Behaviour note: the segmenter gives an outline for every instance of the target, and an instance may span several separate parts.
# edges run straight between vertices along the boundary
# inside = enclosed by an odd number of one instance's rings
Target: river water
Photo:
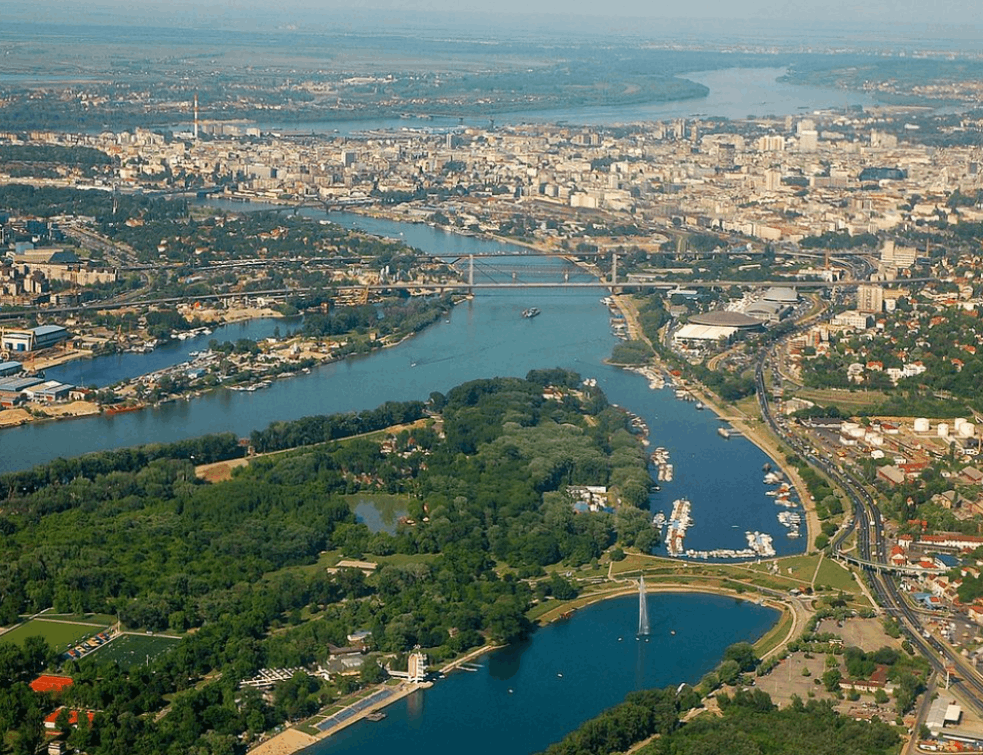
[[[724,440],[716,432],[721,423],[712,412],[697,410],[694,403],[677,400],[670,389],[652,391],[642,376],[602,364],[616,342],[610,330],[608,309],[598,301],[607,293],[603,288],[533,288],[488,291],[480,289],[475,299],[460,305],[445,319],[398,346],[324,366],[253,393],[218,390],[191,401],[180,401],[131,413],[61,422],[30,424],[0,431],[0,472],[21,469],[62,456],[152,442],[167,442],[211,432],[231,431],[243,436],[274,421],[375,407],[386,400],[426,399],[432,391],[444,391],[473,378],[524,375],[531,369],[560,366],[597,379],[611,401],[643,416],[650,429],[651,446],[668,448],[675,478],[651,496],[650,508],[669,514],[674,500],[684,496],[691,501],[694,524],[686,536],[686,547],[698,550],[745,548],[747,530],[771,533],[778,556],[802,551],[803,540],[790,540],[776,518],[779,509],[766,494],[762,468],[769,459],[747,439]],[[565,260],[530,256],[526,248],[442,232],[429,226],[369,218],[347,213],[330,213],[330,219],[344,226],[399,239],[426,252],[450,256],[494,252],[515,254],[494,261],[497,271],[476,264],[476,280],[502,280],[514,272],[521,281],[592,280]],[[120,356],[109,356],[65,368],[85,371],[81,384],[106,385],[121,375]],[[250,326],[234,325],[223,339],[273,331],[274,323],[266,322]],[[174,363],[182,361],[195,345],[183,341],[170,357]],[[245,205],[208,199],[208,206],[243,210]],[[532,320],[521,317],[522,310],[530,306],[540,307],[542,314]],[[148,371],[165,366],[158,361],[148,361]],[[321,210],[304,210],[313,217],[325,217]],[[136,363],[126,359],[126,371],[134,372]],[[161,359],[153,355],[125,355],[132,358]]]
[[[191,352],[207,350],[209,342],[214,339],[220,342],[248,339],[254,341],[273,336],[278,328],[284,335],[291,326],[300,323],[300,318],[289,320],[278,318],[258,318],[252,320],[216,326],[210,334],[202,334],[182,340],[175,339],[163,344],[147,354],[135,353],[120,353],[94,359],[80,359],[46,369],[44,374],[47,378],[79,386],[102,388],[122,381],[167,368],[191,359]]]
[[[533,110],[458,117],[435,116],[431,118],[381,118],[292,122],[260,122],[255,125],[264,131],[349,135],[370,130],[431,129],[441,131],[464,125],[487,126],[492,120],[496,124],[508,124],[560,122],[582,125],[607,125],[655,121],[679,118],[718,117],[741,119],[751,116],[783,115],[803,115],[818,110],[874,106],[877,101],[866,93],[828,87],[788,84],[776,80],[787,72],[785,68],[734,68],[686,73],[679,76],[709,87],[707,97],[665,102],[601,107],[583,106],[543,110]]]
[[[618,703],[632,690],[696,682],[717,664],[725,648],[734,642],[755,640],[770,628],[777,617],[775,610],[730,598],[697,594],[654,594],[647,596],[652,635],[648,642],[636,640],[638,597],[619,598],[598,603],[577,612],[570,620],[554,623],[536,632],[531,640],[498,650],[478,660],[478,672],[456,671],[430,688],[386,707],[387,718],[380,722],[361,721],[305,750],[305,755],[425,755],[466,752],[475,755],[522,755],[540,751],[601,711]]]
[[[802,551],[802,542],[786,539],[761,477],[766,456],[746,439],[723,440],[716,431],[720,423],[711,412],[697,410],[694,403],[677,400],[670,389],[651,390],[642,376],[603,364],[615,344],[601,288],[533,288],[478,292],[474,300],[458,306],[443,320],[396,347],[324,366],[251,394],[219,390],[189,402],[181,401],[129,414],[31,425],[0,431],[0,471],[10,471],[81,452],[191,437],[207,432],[232,431],[242,435],[280,419],[374,407],[386,400],[422,399],[474,378],[525,374],[529,369],[559,366],[596,378],[610,400],[642,416],[649,426],[651,446],[667,447],[676,477],[651,496],[650,508],[668,512],[675,497],[691,499],[695,524],[687,535],[687,548],[744,548],[746,529],[771,532],[779,555]],[[775,620],[775,612],[750,603],[703,595],[653,595],[648,598],[653,635],[648,643],[636,641],[637,599],[606,601],[577,613],[570,621],[544,628],[529,642],[486,656],[475,673],[460,672],[386,709],[389,717],[378,723],[360,723],[314,746],[312,753],[351,753],[428,752],[525,753],[540,750],[637,688],[695,681],[717,663],[726,645],[760,637]],[[332,221],[401,240],[422,250],[451,257],[472,252],[511,252],[494,263],[526,281],[590,279],[578,268],[563,260],[530,256],[525,248],[444,233],[430,227],[332,212]],[[118,357],[104,357],[83,365],[89,383],[104,384],[121,371]],[[521,317],[522,309],[536,305],[543,313],[532,320]],[[477,267],[477,277],[501,278],[503,274]],[[170,356],[182,362],[187,343]]]

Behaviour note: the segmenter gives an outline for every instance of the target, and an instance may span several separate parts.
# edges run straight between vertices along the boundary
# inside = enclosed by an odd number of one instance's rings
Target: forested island
[[[531,632],[530,608],[552,596],[573,598],[578,590],[549,566],[586,564],[617,543],[630,546],[650,524],[644,505],[650,484],[643,451],[625,412],[609,404],[601,391],[566,370],[540,370],[525,377],[473,381],[424,402],[390,403],[373,412],[279,423],[251,437],[253,450],[286,452],[253,457],[228,480],[209,484],[195,474],[195,465],[242,457],[248,449],[232,435],[88,455],[1,477],[0,540],[5,557],[0,569],[0,622],[8,626],[48,608],[59,614],[116,616],[123,632],[167,632],[179,639],[166,652],[131,663],[104,660],[104,649],[75,660],[42,636],[0,643],[0,719],[7,745],[17,752],[33,752],[42,735],[41,719],[56,709],[51,695],[34,693],[27,684],[42,670],[68,675],[75,682],[61,693],[61,704],[94,712],[93,723],[73,730],[70,744],[90,752],[236,752],[276,723],[302,719],[361,685],[380,681],[382,662],[393,661],[419,645],[435,663],[488,643],[509,643]],[[302,671],[275,688],[270,699],[240,683],[264,667],[316,668],[358,630],[365,631],[370,661],[359,676],[322,678]],[[406,517],[395,533],[372,532],[352,514],[350,495],[362,491],[405,496]],[[591,485],[607,489],[605,510],[577,515],[570,487]],[[326,571],[340,556],[370,560],[379,566],[370,576],[355,568]]]

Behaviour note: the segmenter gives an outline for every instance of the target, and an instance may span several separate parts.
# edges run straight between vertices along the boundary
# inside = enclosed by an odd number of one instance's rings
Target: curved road
[[[853,515],[834,537],[830,545],[833,554],[838,554],[848,535],[853,531],[857,531],[857,550],[862,559],[883,564],[886,560],[885,545],[882,535],[883,521],[875,500],[861,482],[850,472],[819,456],[816,450],[788,432],[782,423],[778,422],[771,413],[764,378],[764,369],[772,354],[771,348],[762,352],[756,364],[755,377],[758,400],[763,419],[777,436],[811,464],[824,472],[844,490],[853,504]],[[866,566],[865,571],[877,601],[885,611],[895,616],[910,641],[929,661],[934,669],[944,676],[947,667],[956,669],[959,677],[949,685],[964,695],[979,716],[983,713],[983,680],[975,668],[952,647],[940,641],[923,629],[920,618],[907,602],[893,578]]]

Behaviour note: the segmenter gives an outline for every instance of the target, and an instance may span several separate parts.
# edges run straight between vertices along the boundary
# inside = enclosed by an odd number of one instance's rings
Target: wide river
[[[346,135],[372,130],[397,130],[407,128],[444,130],[464,125],[487,126],[491,120],[496,124],[551,123],[562,122],[581,125],[607,125],[666,120],[680,118],[719,117],[739,120],[751,116],[796,115],[803,116],[817,110],[869,107],[878,104],[869,94],[837,88],[790,84],[778,81],[786,72],[785,68],[770,67],[766,68],[732,68],[686,73],[679,76],[708,87],[709,95],[700,98],[619,106],[581,106],[542,110],[530,110],[458,117],[435,116],[431,118],[380,118],[291,122],[264,121],[256,124],[261,130],[306,133],[334,133]]]
[[[720,423],[712,412],[697,410],[695,403],[677,400],[671,389],[652,391],[642,376],[603,364],[617,341],[611,332],[608,309],[599,301],[607,292],[601,288],[534,288],[485,291],[458,307],[442,321],[396,347],[320,367],[308,375],[277,381],[268,389],[248,394],[221,389],[191,401],[180,401],[137,412],[69,421],[31,424],[0,431],[0,473],[88,451],[175,440],[211,432],[232,431],[243,436],[274,421],[310,415],[372,408],[387,400],[423,399],[474,378],[509,375],[524,376],[530,369],[559,366],[596,378],[610,400],[642,416],[651,430],[650,445],[668,448],[675,477],[652,496],[651,508],[669,513],[674,499],[686,496],[692,503],[693,524],[685,543],[693,549],[744,548],[746,530],[771,533],[779,556],[802,551],[803,540],[790,540],[776,518],[779,509],[767,495],[761,469],[768,458],[745,438],[725,440],[716,433]],[[343,225],[402,240],[425,251],[450,256],[493,251],[515,254],[476,266],[476,277],[503,281],[514,271],[521,281],[592,280],[579,269],[564,260],[529,256],[525,249],[471,237],[448,234],[422,224],[409,224],[332,212],[331,219]],[[102,386],[139,371],[139,359],[145,359],[148,372],[185,359],[188,351],[205,345],[188,341],[153,354],[102,357],[58,370],[56,376]],[[227,327],[209,336],[224,339],[271,334],[276,323],[264,321]],[[209,205],[243,210],[244,204],[214,200]],[[530,306],[540,307],[542,314],[530,320],[520,314]]]
[[[650,428],[651,447],[665,446],[675,467],[674,479],[651,496],[650,508],[668,513],[675,498],[690,498],[694,523],[686,538],[687,548],[744,548],[746,530],[771,533],[779,556],[802,551],[803,540],[790,540],[776,518],[779,509],[767,495],[761,469],[768,458],[745,438],[725,440],[717,434],[718,418],[674,397],[672,389],[652,390],[642,376],[603,364],[615,344],[601,288],[533,288],[484,291],[454,309],[446,319],[395,347],[324,366],[250,394],[219,390],[202,397],[127,414],[29,425],[0,431],[0,471],[18,470],[62,456],[151,442],[170,441],[210,432],[232,431],[242,436],[275,420],[374,407],[386,400],[422,399],[471,379],[504,375],[523,376],[531,369],[559,366],[596,378],[610,400],[642,416]],[[694,681],[715,665],[727,644],[760,636],[775,620],[775,612],[750,603],[703,595],[654,595],[649,598],[654,635],[648,643],[636,641],[637,599],[608,601],[577,613],[570,621],[539,631],[531,642],[486,656],[477,673],[460,672],[390,707],[385,722],[359,724],[315,746],[318,753],[458,752],[535,752],[639,687]],[[331,213],[332,221],[403,241],[415,247],[447,257],[493,251],[515,254],[494,260],[495,271],[481,264],[475,272],[486,279],[506,280],[514,272],[521,281],[591,280],[581,270],[562,260],[530,256],[524,248],[444,233],[430,227]],[[138,366],[115,355],[64,369],[88,383],[104,385]],[[200,343],[185,343],[162,355],[146,355],[148,370],[183,361]],[[274,322],[232,326],[211,336],[224,339],[271,332]],[[534,319],[522,318],[521,311],[534,305],[543,311]]]

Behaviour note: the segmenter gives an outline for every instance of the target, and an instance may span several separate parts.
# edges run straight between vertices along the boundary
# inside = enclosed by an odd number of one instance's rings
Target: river
[[[777,80],[787,72],[785,68],[736,68],[691,72],[679,76],[709,87],[709,93],[706,97],[664,102],[602,107],[582,106],[542,110],[532,110],[457,117],[436,116],[432,117],[380,118],[291,122],[264,121],[254,124],[264,131],[349,135],[372,130],[428,129],[442,131],[465,125],[485,127],[492,121],[496,124],[549,123],[561,122],[578,125],[609,125],[683,118],[714,117],[741,119],[750,116],[783,115],[803,115],[819,110],[870,107],[878,103],[867,93],[829,87],[788,84]]]
[[[362,721],[306,749],[304,755],[424,755],[465,752],[475,755],[524,755],[542,750],[587,720],[619,702],[632,690],[696,682],[717,664],[726,647],[738,641],[755,641],[775,623],[775,610],[731,598],[700,594],[649,594],[648,605],[652,633],[648,642],[636,640],[638,601],[635,596],[599,602],[575,613],[571,620],[554,623],[536,632],[531,640],[501,649],[480,658],[477,672],[456,671],[430,689],[416,693],[386,708],[387,718],[380,722]]]
[[[179,401],[137,412],[62,422],[35,423],[0,431],[0,471],[18,470],[62,456],[152,442],[167,442],[211,432],[231,431],[243,436],[274,421],[310,415],[372,408],[387,400],[423,399],[471,379],[507,375],[524,376],[530,369],[559,366],[596,378],[610,400],[644,417],[651,431],[651,446],[668,448],[675,478],[651,496],[650,508],[669,514],[674,500],[684,496],[692,502],[693,526],[686,536],[686,547],[698,550],[745,548],[747,530],[771,533],[778,556],[801,552],[805,541],[789,539],[776,518],[779,509],[767,495],[762,472],[767,456],[745,438],[722,439],[716,432],[720,423],[711,411],[699,411],[694,403],[677,400],[670,389],[652,391],[642,376],[603,364],[617,340],[611,334],[607,309],[600,302],[605,289],[534,289],[480,290],[475,299],[458,306],[447,318],[396,347],[322,366],[308,374],[277,381],[267,390],[244,394],[221,389],[190,401]],[[330,213],[330,219],[344,226],[399,239],[428,252],[452,256],[470,253],[509,252],[516,255],[495,260],[526,281],[556,280],[567,274],[572,281],[591,279],[570,263],[556,258],[530,257],[527,249],[478,238],[445,233],[423,224],[410,224],[343,213]],[[117,369],[116,356],[96,358],[83,366],[96,380]],[[243,210],[245,205],[208,199],[208,206]],[[538,306],[543,314],[530,320],[520,316],[523,308]],[[476,265],[477,280],[503,276]],[[325,217],[321,210],[306,209],[312,217]],[[184,359],[180,350],[172,355],[175,362]]]
[[[102,388],[116,383],[170,367],[190,359],[192,352],[206,350],[212,338],[220,342],[242,339],[259,340],[273,336],[278,329],[283,333],[300,322],[300,318],[258,318],[251,320],[214,326],[211,333],[194,336],[183,340],[175,339],[163,344],[147,354],[126,352],[90,359],[77,359],[45,370],[45,377],[78,386]]]
[[[608,309],[599,302],[605,289],[534,288],[482,291],[430,328],[393,348],[323,366],[252,394],[219,390],[196,399],[114,416],[27,425],[0,432],[0,472],[86,451],[175,439],[228,430],[244,435],[275,420],[374,407],[385,400],[421,399],[474,378],[525,374],[529,369],[559,366],[596,378],[610,400],[642,416],[649,425],[651,445],[668,448],[675,478],[651,497],[650,508],[668,512],[674,499],[684,496],[692,500],[694,524],[687,536],[687,548],[744,548],[746,529],[772,533],[778,555],[801,552],[803,541],[787,539],[776,519],[777,507],[766,495],[761,470],[768,457],[746,439],[721,439],[716,416],[676,397],[670,389],[651,390],[642,376],[603,364],[616,341],[610,330]],[[389,717],[378,723],[360,723],[314,746],[312,753],[453,752],[533,752],[544,747],[635,689],[696,680],[717,663],[726,645],[761,636],[774,621],[775,612],[750,603],[703,595],[654,595],[649,597],[653,636],[648,643],[635,641],[637,599],[606,601],[577,613],[571,621],[544,628],[529,642],[487,656],[476,673],[460,672],[386,709]],[[408,224],[332,212],[332,221],[404,241],[428,252],[450,256],[497,251],[517,254],[495,260],[525,280],[588,280],[582,270],[561,259],[528,256],[528,250],[478,238],[448,234],[422,224]],[[114,370],[113,356],[87,364],[88,370]],[[522,309],[537,305],[543,313],[532,320],[521,317]]]

